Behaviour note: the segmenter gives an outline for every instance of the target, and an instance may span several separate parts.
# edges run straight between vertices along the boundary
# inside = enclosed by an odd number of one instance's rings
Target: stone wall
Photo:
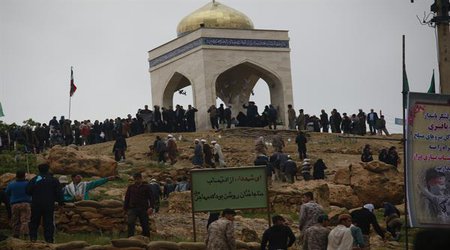
[[[41,242],[34,243],[13,238],[8,238],[6,242],[6,250],[28,249],[33,250],[39,249],[54,250],[128,250],[206,250],[206,245],[202,242],[181,242],[157,241],[149,241],[148,238],[137,236],[134,237],[111,240],[111,245],[90,245],[84,241],[78,241],[56,244],[39,243]],[[260,249],[260,243],[254,242],[248,242],[236,241],[237,250],[255,250]]]
[[[65,206],[57,210],[55,214],[55,222],[57,229],[68,233],[89,232],[121,232],[126,231],[126,219],[124,213],[122,201],[112,200],[104,200],[99,202],[90,200],[88,201],[81,201],[74,203],[66,203]]]

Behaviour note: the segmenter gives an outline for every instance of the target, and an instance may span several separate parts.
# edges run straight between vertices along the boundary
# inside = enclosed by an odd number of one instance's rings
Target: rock
[[[147,245],[147,249],[150,250],[177,250],[179,249],[178,244],[174,242],[158,241],[152,241]]]
[[[122,201],[114,200],[104,200],[99,202],[102,207],[111,208],[116,208],[118,207],[122,208],[123,207],[123,203]]]
[[[73,241],[71,242],[63,243],[59,244],[55,244],[55,249],[58,250],[74,250],[81,249],[89,245],[87,242],[83,241]]]
[[[363,205],[356,194],[355,194],[353,190],[350,186],[342,185],[337,185],[328,183],[329,190],[330,194],[330,205],[341,207],[345,207],[345,208],[349,209],[362,206]]]
[[[15,179],[15,174],[11,173],[6,173],[0,176],[0,189],[5,189],[9,182],[10,182]]]
[[[68,175],[72,174],[77,173],[87,176],[98,176],[105,177],[115,175],[117,174],[117,163],[112,159],[108,157],[104,156],[89,156],[86,152],[80,151],[72,147],[63,147],[57,145],[52,148],[49,152],[48,158],[48,162],[50,166],[51,171],[55,174],[61,174]]]
[[[330,225],[335,226],[337,225],[339,221],[338,220],[339,215],[344,214],[349,214],[349,210],[345,209],[347,208],[342,208],[334,206],[330,206],[330,212],[328,212],[328,216],[330,221]]]
[[[115,239],[111,240],[112,245],[115,247],[121,248],[130,247],[146,248],[147,247],[147,243],[139,239],[126,238],[123,238],[119,239]]]
[[[135,235],[137,236],[132,236],[127,239],[129,239],[138,240],[146,244],[150,243],[150,239],[148,237],[140,235]]]
[[[118,214],[123,215],[124,213],[124,211],[122,207],[118,207],[116,208],[103,208],[99,209],[99,213],[103,214],[104,215],[109,215],[109,216]]]
[[[206,250],[206,244],[202,242],[179,242],[178,244],[179,250]]]
[[[261,248],[261,244],[257,242],[247,242],[247,246],[248,248],[246,249],[253,250],[259,250]]]
[[[325,180],[315,180],[313,181],[298,181],[293,184],[281,184],[275,183],[272,188],[269,192],[269,201],[271,204],[271,208],[278,213],[286,212],[287,213],[294,212],[298,212],[299,207],[302,203],[301,198],[303,193],[310,191],[314,193],[314,200],[320,204],[326,209],[329,207],[329,189]]]
[[[81,216],[84,218],[90,220],[88,219],[99,218],[105,217],[101,214],[89,212],[84,212],[80,214],[82,215]]]
[[[351,171],[351,186],[354,192],[362,203],[372,203],[377,207],[381,207],[384,201],[388,201],[394,204],[402,203],[404,198],[404,188],[403,175],[390,165],[378,161],[375,161],[371,164],[353,164]],[[384,170],[379,173],[374,171],[375,168],[378,171]]]
[[[74,208],[74,211],[78,213],[88,212],[97,213],[97,209],[93,207],[86,207],[78,206]]]
[[[388,171],[394,169],[396,170],[395,166],[378,161],[372,161],[368,163],[360,163],[364,168],[372,172],[376,173],[380,173]]]
[[[6,250],[20,250],[24,249],[41,250],[53,250],[55,249],[52,245],[45,242],[42,242],[38,241],[34,243],[30,242],[31,241],[26,241],[11,237],[6,240]]]
[[[101,207],[101,204],[99,202],[91,200],[84,200],[76,202],[75,201],[75,206],[80,207],[90,207],[97,208]]]
[[[334,180],[333,180],[335,184],[350,185],[350,172],[347,167],[347,169],[340,169],[336,170],[336,172],[334,176]]]
[[[242,236],[241,235],[241,240],[245,242],[251,242],[260,241],[258,235],[255,230],[248,228],[243,228],[241,232]]]

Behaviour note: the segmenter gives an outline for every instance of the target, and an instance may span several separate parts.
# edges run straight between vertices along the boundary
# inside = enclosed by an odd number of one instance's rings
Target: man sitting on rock
[[[111,180],[115,180],[116,176],[111,176],[91,181],[81,181],[83,177],[79,174],[72,174],[71,176],[72,182],[63,188],[64,198],[64,202],[73,202],[83,200],[89,200],[89,194],[88,196],[89,191],[97,187],[102,185]]]

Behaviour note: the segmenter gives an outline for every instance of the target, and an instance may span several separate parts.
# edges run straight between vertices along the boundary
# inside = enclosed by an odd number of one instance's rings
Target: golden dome
[[[254,27],[252,21],[244,14],[232,8],[226,6],[220,3],[214,1],[209,3],[185,17],[181,21],[178,25],[177,30],[178,37],[195,30],[201,27],[210,28],[221,28],[244,29],[253,29]]]

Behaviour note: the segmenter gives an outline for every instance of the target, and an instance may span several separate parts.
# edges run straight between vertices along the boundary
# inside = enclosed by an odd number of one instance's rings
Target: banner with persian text
[[[192,170],[191,175],[192,189],[191,191],[193,212],[210,211],[217,211],[226,208],[238,209],[261,208],[267,208],[268,204],[266,171],[265,167],[243,167],[239,168],[229,168]]]
[[[408,100],[407,136],[406,177],[407,203],[409,214],[409,219],[411,227],[450,227],[450,101],[450,96],[446,95],[415,93],[409,93]]]

